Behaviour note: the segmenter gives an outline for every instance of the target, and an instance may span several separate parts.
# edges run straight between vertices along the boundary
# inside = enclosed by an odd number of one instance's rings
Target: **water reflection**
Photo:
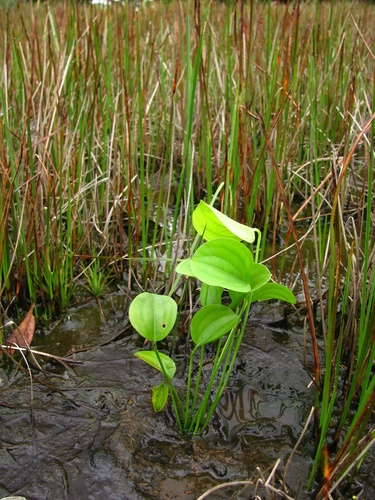
[[[261,394],[250,385],[247,384],[242,387],[236,388],[227,388],[221,399],[218,411],[221,419],[221,430],[226,438],[229,440],[235,435],[242,426],[250,421],[254,421],[259,410],[259,405],[262,400]]]

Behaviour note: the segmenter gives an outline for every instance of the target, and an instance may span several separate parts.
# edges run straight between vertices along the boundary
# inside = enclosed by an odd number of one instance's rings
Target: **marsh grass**
[[[184,255],[186,241],[192,238],[191,213],[199,198],[209,202],[220,183],[225,183],[216,206],[233,218],[262,229],[261,260],[266,258],[275,273],[274,254],[283,250],[281,272],[273,274],[276,281],[298,283],[298,262],[290,271],[285,264],[287,255],[298,245],[304,258],[304,240],[313,240],[313,268],[307,269],[316,284],[294,290],[312,304],[309,327],[312,344],[320,345],[315,362],[315,435],[317,451],[309,487],[316,479],[326,444],[331,465],[326,487],[334,487],[356,458],[374,439],[373,415],[374,397],[374,245],[373,166],[374,123],[367,122],[374,112],[374,6],[360,2],[294,2],[288,6],[250,0],[221,2],[163,2],[142,4],[138,11],[131,2],[106,8],[74,2],[26,3],[1,7],[0,169],[0,283],[1,317],[34,301],[39,315],[52,316],[67,308],[84,269],[93,269],[93,277],[101,287],[103,268],[95,270],[97,255],[119,279],[128,272],[130,288],[134,279],[146,286],[160,286],[160,261],[165,258],[164,288],[167,292],[174,280],[174,263]],[[292,243],[292,220],[296,227],[297,241]],[[94,268],[86,268],[91,255]],[[285,246],[279,249],[282,234]]]

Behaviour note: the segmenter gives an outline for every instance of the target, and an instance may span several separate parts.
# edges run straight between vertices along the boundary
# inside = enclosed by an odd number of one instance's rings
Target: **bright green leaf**
[[[192,219],[194,227],[199,234],[209,241],[219,238],[227,238],[245,241],[249,243],[253,243],[255,239],[255,230],[245,225],[239,223],[231,219],[203,201],[201,201],[193,213]]]
[[[221,305],[208,305],[199,310],[194,316],[191,323],[191,337],[197,346],[201,346],[215,341],[227,333],[238,324],[239,318],[232,310],[225,306]]]
[[[293,304],[297,303],[294,295],[288,288],[283,285],[276,283],[267,283],[253,292],[252,297],[252,301],[258,301],[274,299],[281,300]]]
[[[152,400],[154,411],[157,413],[161,411],[164,407],[167,401],[169,392],[168,386],[163,382],[161,385],[157,386],[152,389]]]
[[[246,293],[252,289],[249,283],[249,278],[251,274],[253,259],[251,252],[247,247],[238,241],[225,238],[220,238],[208,242],[197,249],[192,259],[191,265],[192,271],[197,278],[208,285],[215,286]]]
[[[249,277],[249,282],[252,292],[266,284],[271,278],[271,274],[267,267],[262,264],[252,262]]]
[[[154,351],[139,351],[133,354],[141,359],[156,369],[162,372],[162,369],[157,356]],[[165,371],[167,375],[172,379],[175,374],[176,370],[176,366],[173,360],[168,356],[163,353],[159,352],[159,355],[163,365]]]
[[[200,295],[200,299],[203,306],[217,304],[221,304],[221,299],[223,291],[222,287],[211,286],[206,284],[207,283],[203,283],[201,288]]]
[[[144,292],[136,297],[131,304],[129,310],[129,319],[132,325],[137,331],[141,335],[148,340],[155,342],[164,339],[172,329],[175,323],[177,315],[177,304],[171,297]]]
[[[196,277],[193,273],[191,267],[191,260],[189,257],[188,259],[182,260],[176,267],[176,272],[179,274],[181,274],[189,276],[194,278]]]
[[[244,293],[238,292],[231,290],[228,291],[232,302],[230,302],[232,303],[228,306],[233,309],[237,307],[242,301],[245,298],[246,294]]]

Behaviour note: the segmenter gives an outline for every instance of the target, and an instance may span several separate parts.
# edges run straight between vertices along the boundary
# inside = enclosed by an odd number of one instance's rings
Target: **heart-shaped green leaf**
[[[166,337],[173,327],[177,316],[177,303],[170,297],[144,292],[136,297],[131,304],[129,310],[129,320],[138,333],[148,340],[155,342],[162,340]]]
[[[152,389],[152,400],[154,411],[157,413],[161,411],[164,407],[167,401],[169,392],[168,386],[163,382],[161,385],[157,386]]]
[[[141,359],[162,373],[162,369],[157,356],[154,351],[138,351],[133,355]],[[167,375],[172,379],[175,374],[176,370],[176,366],[173,360],[168,356],[163,353],[159,352],[159,355],[163,365],[165,371]]]
[[[231,219],[203,201],[201,201],[193,213],[192,219],[194,227],[198,234],[202,235],[208,241],[223,237],[238,240],[242,240],[252,244],[255,239],[255,231],[254,229],[239,223]]]
[[[251,298],[253,302],[257,301],[268,300],[272,299],[281,300],[292,304],[296,304],[296,299],[294,295],[288,288],[283,285],[276,283],[268,283],[254,291]]]
[[[194,316],[191,323],[191,337],[197,346],[201,346],[216,341],[237,325],[239,318],[232,310],[225,306],[221,305],[208,305],[199,310]]]
[[[201,287],[200,295],[200,299],[203,306],[217,304],[221,304],[221,299],[223,291],[222,287],[211,286],[206,284],[207,283],[203,283]]]
[[[266,284],[271,278],[271,274],[267,267],[262,264],[252,262],[251,266],[249,278],[249,283],[252,291],[254,291]]]
[[[181,261],[176,267],[176,272],[179,274],[181,274],[189,276],[195,278],[195,276],[192,271],[191,266],[191,259],[189,258]]]
[[[252,270],[253,258],[249,249],[244,245],[238,241],[225,238],[221,238],[210,241],[199,247],[192,258],[191,267],[192,271],[197,278],[208,285],[215,286],[246,293],[251,290],[249,279]]]

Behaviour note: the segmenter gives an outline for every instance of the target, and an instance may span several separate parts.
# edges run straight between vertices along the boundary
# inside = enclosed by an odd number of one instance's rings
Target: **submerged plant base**
[[[181,278],[177,278],[168,296],[164,296],[143,292],[134,299],[129,308],[129,320],[136,331],[144,338],[153,343],[153,351],[142,351],[134,353],[163,374],[165,382],[154,387],[152,401],[156,412],[161,411],[166,403],[170,392],[177,421],[180,432],[202,435],[223,395],[235,363],[249,315],[251,303],[259,300],[280,299],[295,305],[296,300],[292,292],[286,287],[277,283],[269,283],[271,274],[267,267],[257,262],[260,240],[259,230],[248,227],[233,220],[201,200],[192,217],[197,236],[190,247],[190,257],[180,262],[176,268],[177,275],[184,275],[188,278],[198,279],[201,283],[200,298],[201,307],[194,315],[190,323],[190,335],[194,345],[191,350],[185,400],[179,396],[172,380],[177,370],[173,359],[158,350],[157,342],[166,338],[173,328],[177,318],[177,304],[171,296]],[[212,358],[212,365],[210,378],[203,389],[203,397],[197,397],[202,391],[201,385],[205,351],[208,345],[215,345],[216,353]],[[200,349],[200,360],[197,375],[193,377],[194,356]],[[221,302],[224,289],[228,291],[231,301],[229,307]],[[256,234],[258,234],[255,257],[250,249],[244,243],[251,244],[255,242]],[[194,252],[200,236],[207,241]],[[213,198],[217,197],[221,188],[219,188]],[[172,340],[171,354],[174,341]]]

